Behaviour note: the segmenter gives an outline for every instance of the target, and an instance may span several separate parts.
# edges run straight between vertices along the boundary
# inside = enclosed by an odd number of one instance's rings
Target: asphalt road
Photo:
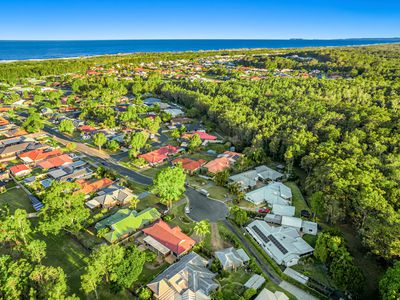
[[[208,219],[209,221],[214,222],[224,220],[228,214],[228,210],[225,204],[221,202],[209,199],[205,196],[197,191],[191,188],[187,188],[185,195],[189,198],[190,212],[189,217],[195,221],[199,221]]]

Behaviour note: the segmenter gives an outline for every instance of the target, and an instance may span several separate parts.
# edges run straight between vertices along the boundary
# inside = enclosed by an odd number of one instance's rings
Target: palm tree
[[[210,233],[210,225],[208,221],[206,220],[202,220],[195,225],[194,230],[195,234],[202,238],[203,239],[206,235]]]
[[[130,208],[131,208],[135,210],[136,210],[137,206],[140,201],[140,199],[136,196],[134,196],[130,201]]]

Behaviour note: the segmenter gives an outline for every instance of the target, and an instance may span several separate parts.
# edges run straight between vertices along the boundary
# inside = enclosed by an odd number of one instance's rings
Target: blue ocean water
[[[21,60],[38,59],[61,58],[126,53],[145,52],[184,51],[213,50],[247,48],[286,48],[307,47],[330,46],[347,46],[373,44],[388,43],[400,43],[400,38],[391,38],[389,39],[347,39],[325,40],[305,40],[301,39],[279,40],[106,40],[74,41],[0,41],[0,61],[5,60]]]

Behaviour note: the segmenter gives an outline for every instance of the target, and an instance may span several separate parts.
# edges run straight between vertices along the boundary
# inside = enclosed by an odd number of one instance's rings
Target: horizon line
[[[272,41],[276,40],[281,41],[298,40],[311,41],[320,40],[324,41],[335,40],[400,40],[400,36],[398,37],[359,37],[337,38],[142,38],[134,39],[136,38],[120,39],[0,39],[1,42],[39,42],[46,42],[81,41],[202,41],[223,40],[230,41]]]

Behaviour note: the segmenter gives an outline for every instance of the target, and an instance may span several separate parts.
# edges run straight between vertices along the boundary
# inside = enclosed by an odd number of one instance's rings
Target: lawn
[[[198,160],[198,159],[202,159],[208,161],[215,159],[215,155],[205,153],[201,152],[203,153],[195,153],[187,155],[187,157]]]
[[[292,266],[293,269],[315,280],[320,283],[332,288],[335,288],[334,284],[330,278],[329,277],[326,267],[322,264],[310,259],[302,259],[304,260],[300,260],[299,264]]]
[[[207,184],[208,182],[207,180],[197,176],[193,176],[187,175],[186,178],[188,182],[191,186],[197,187],[201,187]]]
[[[137,206],[137,210],[141,210],[145,209],[149,207],[156,207],[157,205],[160,201],[160,199],[156,196],[152,194],[151,194],[140,200],[140,201]]]
[[[228,275],[218,280],[220,281],[223,298],[225,300],[231,300],[240,299],[240,295],[247,289],[242,285],[250,278],[252,274],[247,273],[242,269],[238,269],[237,271],[233,272],[229,272]]]
[[[169,265],[165,262],[162,262],[164,263],[156,267],[153,266],[148,263],[145,264],[142,272],[140,276],[138,284],[145,285],[155,278],[158,275],[166,269]]]
[[[144,175],[152,178],[156,176],[156,175],[159,171],[167,166],[167,163],[166,163],[153,167],[146,169],[139,172]]]
[[[309,210],[307,203],[306,203],[302,194],[296,183],[292,182],[285,182],[285,186],[286,185],[291,188],[292,192],[292,202],[295,207],[296,207],[295,216],[300,217],[301,211],[302,210]]]
[[[220,200],[224,200],[226,199],[225,195],[228,195],[228,191],[226,188],[219,186],[212,186],[208,188],[206,188],[210,195],[208,196],[211,198],[217,199]]]
[[[169,222],[173,224],[174,225],[179,226],[182,230],[182,231],[188,235],[192,235],[193,227],[195,226],[195,222],[192,221],[185,215],[184,210],[186,203],[179,206],[175,206],[172,208],[170,213],[174,214],[174,219]]]
[[[84,296],[80,290],[80,277],[82,274],[85,266],[84,259],[89,253],[84,248],[65,233],[62,232],[58,235],[52,235],[44,236],[38,233],[37,238],[45,241],[47,245],[46,252],[46,257],[43,262],[44,264],[54,266],[59,266],[63,269],[67,276],[68,285],[71,291],[81,297]]]
[[[141,184],[131,180],[130,182],[129,180],[129,188],[137,195],[147,190],[148,188],[148,186],[144,185]]]
[[[13,213],[17,209],[24,209],[29,213],[33,212],[35,211],[32,206],[31,202],[28,197],[26,193],[21,189],[17,187],[13,187],[8,190],[4,193],[0,195],[0,206],[6,204],[10,207],[10,212]]]

